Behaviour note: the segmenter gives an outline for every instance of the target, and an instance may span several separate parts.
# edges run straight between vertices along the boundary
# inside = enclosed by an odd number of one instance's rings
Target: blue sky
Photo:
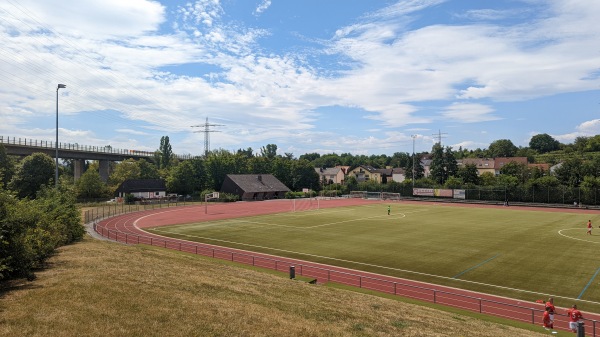
[[[416,151],[429,151],[440,134],[443,145],[470,149],[487,148],[494,140],[509,139],[517,146],[527,146],[532,135],[546,133],[563,143],[572,143],[576,137],[600,135],[600,1],[583,0],[415,0],[393,1],[335,0],[202,0],[198,1],[98,0],[61,1],[7,0],[0,2],[0,136],[52,141],[55,133],[56,89],[58,82],[68,85],[59,91],[59,137],[62,142],[152,151],[159,147],[161,136],[169,136],[174,153],[183,154],[202,154],[204,150],[204,129],[192,126],[206,123],[219,124],[210,135],[211,149],[258,149],[268,144],[276,144],[280,154],[292,153],[297,157],[305,153],[392,154],[396,152],[412,152],[413,138]]]

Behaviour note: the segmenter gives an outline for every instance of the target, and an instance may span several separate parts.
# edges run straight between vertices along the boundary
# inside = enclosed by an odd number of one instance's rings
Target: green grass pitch
[[[550,295],[556,296],[560,306],[569,306],[572,300],[580,299],[600,310],[600,276],[595,277],[600,267],[598,255],[600,248],[600,215],[537,211],[512,208],[470,208],[431,204],[418,205],[414,204],[392,203],[391,215],[387,214],[387,204],[345,207],[285,213],[153,228],[150,232],[162,235],[329,264],[500,295],[531,301]],[[595,224],[594,235],[586,235],[586,223],[589,218]]]

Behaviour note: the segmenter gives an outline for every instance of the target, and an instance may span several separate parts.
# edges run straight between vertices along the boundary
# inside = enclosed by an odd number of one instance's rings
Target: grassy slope
[[[61,248],[59,254],[52,258],[48,269],[38,273],[38,279],[29,283],[14,283],[0,292],[0,336],[285,336],[537,336],[535,332],[484,321],[456,313],[449,313],[383,298],[289,280],[284,277],[238,267],[222,262],[153,247],[128,246],[86,238],[83,242]],[[536,331],[541,331],[540,327],[530,327]]]

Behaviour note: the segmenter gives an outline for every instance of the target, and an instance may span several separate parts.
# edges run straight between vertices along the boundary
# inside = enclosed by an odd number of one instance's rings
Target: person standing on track
[[[588,220],[587,226],[588,230],[587,228],[587,234],[592,235],[592,228],[593,228],[591,220]]]
[[[571,309],[570,308],[567,312],[568,317],[569,315],[569,328],[571,331],[576,333],[578,328],[578,323],[584,318],[579,310],[577,310],[577,306],[574,304]]]
[[[553,303],[553,297],[549,297],[545,305],[546,308],[549,316],[550,322],[552,325],[554,321],[554,316],[556,308],[555,307]]]
[[[550,317],[550,312],[551,308],[550,307],[546,307],[544,312],[543,315],[543,326],[546,330],[553,329],[553,321]]]

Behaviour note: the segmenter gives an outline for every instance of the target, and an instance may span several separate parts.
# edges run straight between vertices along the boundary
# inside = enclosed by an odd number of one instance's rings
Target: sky
[[[59,142],[134,150],[153,151],[159,149],[161,137],[168,136],[174,153],[202,155],[207,134],[211,150],[253,149],[257,155],[266,144],[277,144],[279,154],[291,153],[297,158],[304,153],[373,155],[430,151],[436,141],[453,148],[486,149],[495,140],[509,139],[517,146],[528,146],[531,136],[544,133],[567,145],[579,137],[600,135],[600,1],[580,0],[376,0],[200,0],[196,1],[104,0],[4,0],[0,2],[0,136],[54,141],[58,100]],[[67,87],[56,91],[59,83]]]

